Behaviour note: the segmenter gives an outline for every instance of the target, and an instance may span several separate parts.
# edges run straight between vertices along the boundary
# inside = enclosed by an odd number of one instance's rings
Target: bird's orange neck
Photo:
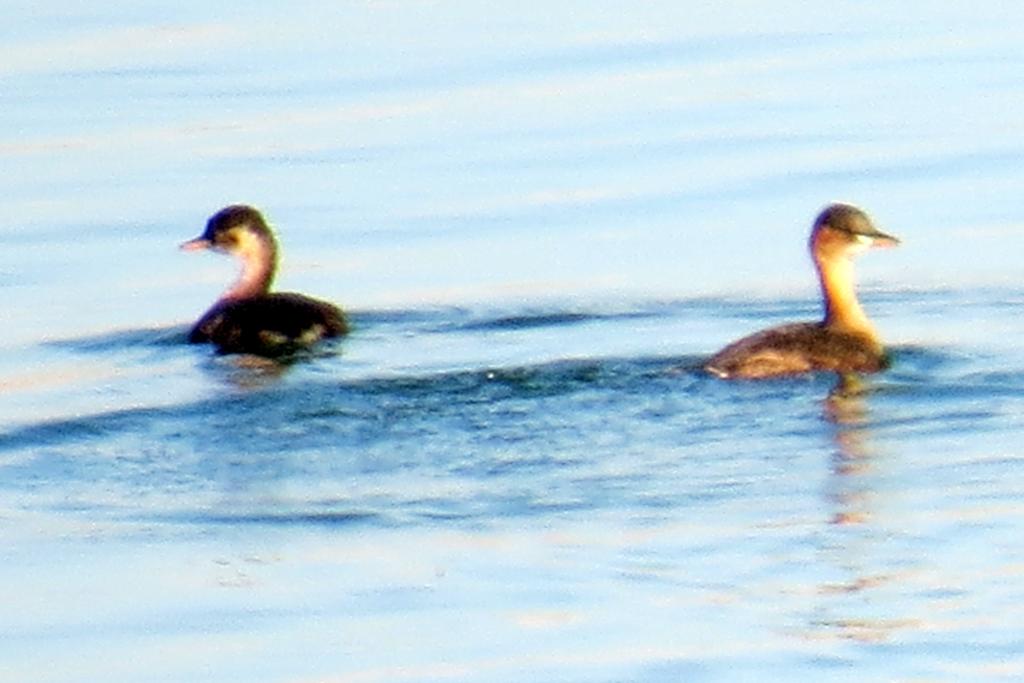
[[[827,328],[865,337],[878,343],[878,336],[874,327],[868,319],[856,296],[852,260],[849,254],[838,254],[830,256],[815,254],[815,263],[821,287],[824,304],[824,324]]]

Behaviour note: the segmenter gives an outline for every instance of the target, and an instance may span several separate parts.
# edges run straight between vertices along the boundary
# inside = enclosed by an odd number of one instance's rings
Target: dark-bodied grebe
[[[899,240],[878,230],[864,211],[848,204],[833,204],[822,211],[815,221],[809,243],[810,249],[820,282],[824,304],[824,318],[821,322],[788,324],[762,331],[736,341],[715,354],[704,366],[707,371],[721,378],[761,378],[821,371],[869,373],[884,369],[889,361],[876,332],[860,305],[855,294],[852,257],[873,246],[896,246]]]
[[[277,243],[262,215],[254,208],[244,205],[233,205],[220,210],[209,219],[202,235],[181,245],[184,250],[210,249],[233,255],[242,262],[241,276],[194,325],[189,335],[190,343],[213,343],[220,353],[247,353],[265,356],[279,356],[305,349],[324,338],[340,336],[349,330],[341,310],[333,304],[295,293],[269,293],[277,265]]]

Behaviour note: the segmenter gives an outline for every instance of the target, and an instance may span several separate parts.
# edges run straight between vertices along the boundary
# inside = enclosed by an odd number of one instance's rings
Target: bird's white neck
[[[236,300],[262,295],[269,291],[276,269],[277,254],[273,243],[247,231],[239,232],[237,245],[231,252],[241,261],[241,270],[238,280],[222,295],[221,300]]]

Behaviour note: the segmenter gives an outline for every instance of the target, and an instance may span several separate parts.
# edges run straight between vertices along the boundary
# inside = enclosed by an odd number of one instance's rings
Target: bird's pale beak
[[[872,227],[869,233],[868,231],[855,233],[856,240],[866,248],[885,248],[898,246],[901,242],[898,238],[878,230]]]
[[[209,249],[212,245],[211,241],[201,237],[199,237],[185,242],[180,245],[180,249],[184,251],[195,251]]]

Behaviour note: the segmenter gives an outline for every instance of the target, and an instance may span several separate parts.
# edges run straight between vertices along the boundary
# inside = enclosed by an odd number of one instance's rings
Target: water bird
[[[719,378],[765,378],[819,371],[831,371],[839,373],[870,373],[886,369],[889,361],[879,336],[856,298],[852,258],[872,247],[896,246],[901,242],[895,237],[878,230],[864,210],[848,204],[837,203],[828,206],[817,216],[810,235],[809,248],[819,278],[824,306],[824,319],[819,322],[793,323],[767,329],[743,338],[723,348],[705,363],[704,369]]]
[[[259,211],[248,205],[229,205],[210,217],[202,235],[182,244],[181,248],[187,251],[210,250],[231,255],[241,261],[240,277],[202,316],[191,329],[187,340],[192,343],[212,343],[221,354],[242,353],[271,357],[283,356],[307,349],[321,340],[346,334],[349,328],[342,310],[331,303],[293,292],[269,292],[278,263],[278,245],[273,233]]]

